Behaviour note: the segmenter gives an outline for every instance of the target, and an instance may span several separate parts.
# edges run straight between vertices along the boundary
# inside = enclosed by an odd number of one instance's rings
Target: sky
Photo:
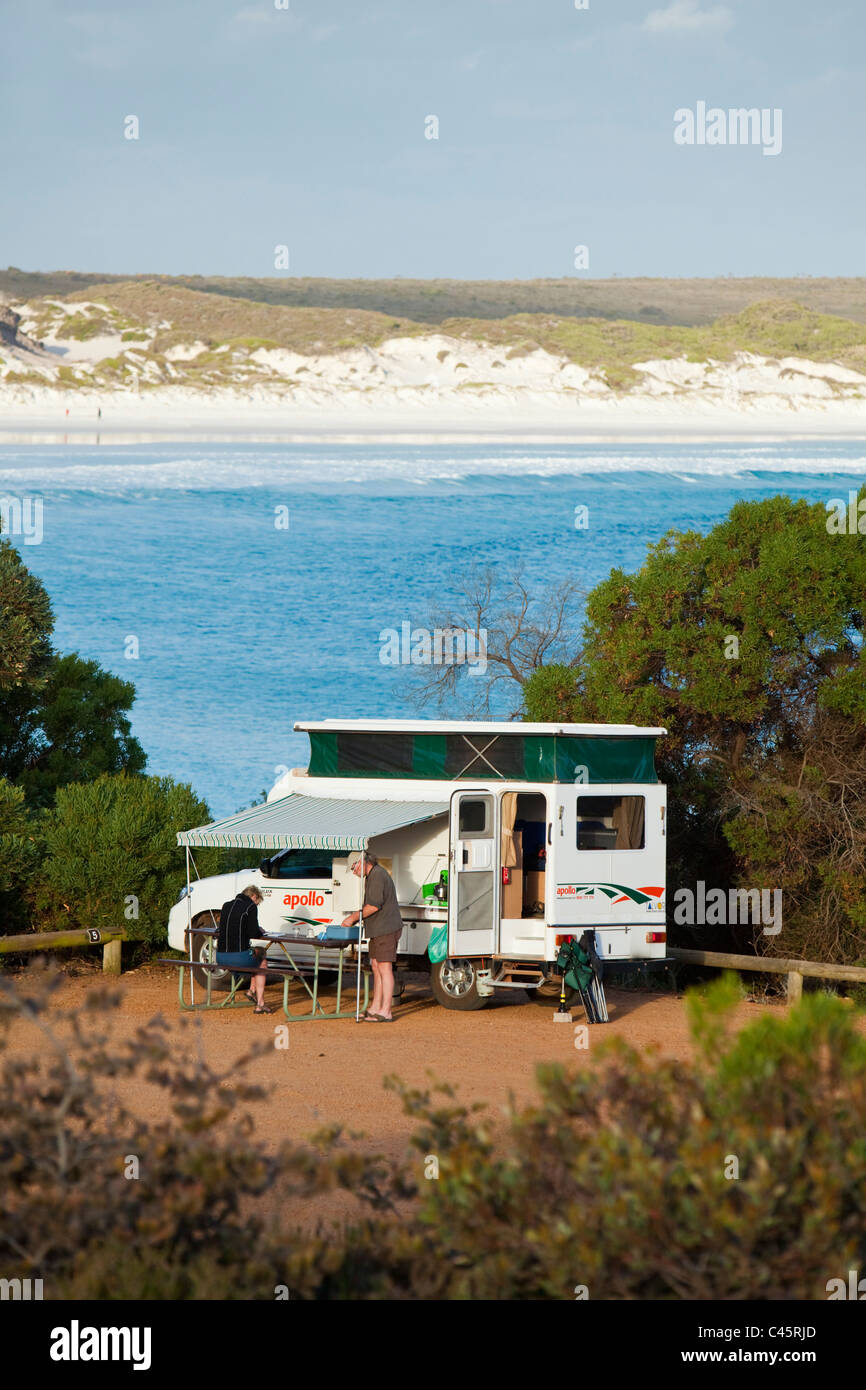
[[[564,276],[862,275],[866,195],[862,146],[866,111],[866,5],[860,0],[437,0],[95,0],[0,0],[0,40],[5,57],[0,103],[0,164],[6,196],[0,230],[0,266],[126,273],[512,279]],[[759,144],[676,143],[677,114],[703,102],[708,109],[756,108],[775,121],[775,155]]]

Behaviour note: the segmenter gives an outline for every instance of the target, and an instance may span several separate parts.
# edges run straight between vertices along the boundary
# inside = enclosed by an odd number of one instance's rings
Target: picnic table
[[[356,997],[353,991],[351,1008],[342,1008],[345,951],[356,943],[347,940],[319,939],[291,931],[251,939],[251,945],[255,947],[279,945],[286,962],[266,961],[267,970],[283,974],[283,993],[282,1008],[287,1020],[298,1022],[320,1019],[356,1017]],[[186,1011],[252,1006],[245,993],[237,999],[237,992],[246,977],[255,973],[254,967],[227,967],[194,958],[193,941],[194,936],[217,939],[217,927],[190,927],[190,959],[166,959],[161,962],[178,967],[178,995],[180,1008]],[[338,951],[335,1010],[326,1010],[319,999],[320,959],[322,950]],[[311,1007],[305,1012],[292,1012],[289,1007],[289,987],[294,982],[300,982],[309,998]],[[213,981],[217,972],[227,972],[230,977],[229,989],[221,1001],[213,1001]],[[206,976],[205,1001],[196,1004],[193,970],[199,968]],[[365,1010],[369,1002],[370,965],[362,965],[363,987],[360,1009]],[[294,959],[299,946],[314,949],[315,955],[314,963]],[[185,973],[189,970],[189,1003],[184,996]],[[333,967],[329,964],[322,969],[330,973]]]

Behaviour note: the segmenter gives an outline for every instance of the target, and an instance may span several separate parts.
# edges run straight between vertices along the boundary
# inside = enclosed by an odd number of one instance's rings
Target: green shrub
[[[569,1299],[576,1285],[586,1285],[591,1299],[826,1299],[826,1281],[866,1267],[866,1043],[843,1004],[827,995],[810,995],[782,1017],[766,1015],[731,1039],[727,1029],[728,1012],[739,992],[722,982],[693,1010],[698,1063],[649,1057],[618,1040],[605,1046],[599,1067],[572,1073],[557,1065],[540,1068],[540,1104],[513,1115],[504,1150],[488,1122],[472,1120],[463,1107],[434,1108],[428,1095],[399,1088],[422,1125],[415,1142],[421,1154],[439,1156],[439,1181],[420,1182],[420,1206],[407,1229],[411,1248],[405,1265],[406,1233],[391,1233],[367,1288],[370,1296],[394,1296],[404,1278],[415,1296],[484,1299]]]
[[[26,808],[24,791],[0,776],[0,930],[5,934],[12,934],[26,927],[26,914],[21,894],[36,870],[40,855],[40,839],[37,825]]]
[[[279,1280],[280,1252],[258,1216],[241,1211],[246,1199],[266,1195],[281,1165],[253,1140],[237,1116],[238,1106],[262,1093],[235,1073],[214,1072],[202,1057],[178,1058],[167,1039],[164,1021],[156,1019],[121,1042],[112,1037],[112,1015],[122,996],[90,994],[85,1009],[52,1009],[51,999],[60,977],[45,975],[37,968],[27,972],[26,999],[8,978],[0,978],[0,1023],[3,1033],[22,1015],[38,1025],[41,1045],[6,1063],[0,1090],[0,1181],[5,1195],[0,1225],[0,1264],[33,1270],[45,1281],[45,1297],[62,1299],[78,1288],[83,1296],[103,1298],[245,1298]],[[122,1083],[133,1077],[150,1082],[168,1095],[171,1115],[151,1125],[122,1102]],[[136,1157],[138,1174],[129,1164]]]
[[[54,981],[33,971],[24,992],[0,976],[0,1034],[22,1017],[40,1028],[41,1047],[16,1053],[0,1084],[1,1263],[6,1277],[42,1277],[47,1298],[271,1298],[285,1284],[292,1298],[573,1300],[578,1285],[593,1299],[826,1299],[828,1281],[866,1267],[866,1042],[847,1008],[826,994],[811,995],[783,1015],[767,1014],[733,1036],[729,1012],[742,991],[724,980],[692,1007],[697,1059],[687,1062],[635,1051],[618,1039],[601,1047],[596,1065],[575,1071],[557,1064],[539,1068],[539,1101],[498,1121],[456,1103],[448,1085],[424,1093],[390,1081],[418,1123],[415,1162],[382,1159],[344,1145],[336,1128],[269,1154],[239,1111],[265,1096],[245,1082],[245,1070],[273,1044],[266,1042],[223,1075],[175,1045],[161,1017],[119,1042],[112,1038],[111,1010],[121,1003],[120,992],[65,1011],[51,1005]],[[290,1212],[305,1212],[308,1198],[337,1189],[357,1194],[367,1214],[332,1229],[298,1230]],[[147,1122],[122,1103],[126,1080],[154,1084],[166,1097],[166,1118]],[[266,1220],[255,1200],[267,1192],[280,1215]],[[139,1160],[136,1180],[123,1176],[131,1155]]]
[[[57,926],[57,913],[63,910],[63,924],[68,927],[125,928],[130,938],[151,944],[164,943],[168,914],[183,881],[182,857],[176,843],[176,832],[211,819],[208,809],[187,784],[179,784],[167,777],[133,776],[122,774],[99,776],[93,782],[67,785],[58,789],[54,807],[45,812],[43,824],[45,859],[41,869],[37,906],[55,918],[44,922],[45,928]],[[197,858],[202,876],[209,872],[213,851]]]
[[[61,385],[74,388],[80,384],[81,378],[78,371],[74,368],[61,365],[57,370],[57,382]]]
[[[79,341],[86,341],[99,336],[111,334],[114,330],[113,324],[105,318],[90,318],[80,313],[69,316],[61,325],[59,331],[59,336],[64,339],[73,339]]]
[[[3,379],[6,384],[21,385],[36,385],[50,387],[54,386],[55,382],[52,378],[35,371],[26,370],[21,372],[11,371],[6,373]]]

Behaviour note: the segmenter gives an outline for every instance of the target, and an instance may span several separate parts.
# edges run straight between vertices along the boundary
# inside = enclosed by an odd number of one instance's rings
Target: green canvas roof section
[[[414,731],[342,730],[309,730],[311,749],[309,776],[325,778],[443,780],[490,780],[542,782],[651,783],[658,781],[654,762],[655,732],[576,734],[527,733],[517,722],[501,733],[493,733],[481,724],[470,733],[434,734]],[[519,767],[502,749],[515,742],[522,751]],[[449,759],[449,740],[462,756]],[[354,748],[350,755],[343,739],[350,740]]]
[[[560,782],[585,781],[591,784],[636,783],[654,783],[658,781],[654,759],[655,737],[556,737],[556,780]]]
[[[364,849],[372,838],[398,828],[433,818],[448,812],[448,803],[390,800],[377,801],[322,798],[293,793],[276,801],[247,809],[223,820],[177,834],[177,844],[191,847],[236,847],[269,850],[284,848],[319,848],[340,851],[350,851]]]

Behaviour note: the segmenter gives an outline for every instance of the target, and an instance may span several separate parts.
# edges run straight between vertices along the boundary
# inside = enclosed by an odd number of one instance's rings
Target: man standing
[[[396,960],[397,945],[403,928],[394,883],[387,871],[380,865],[375,854],[365,851],[364,856],[352,865],[352,872],[360,879],[362,868],[365,876],[363,914],[365,931],[369,939],[369,953],[374,979],[374,989],[371,1004],[361,1017],[362,1021],[392,1021],[392,1004],[394,988],[393,966]],[[343,918],[343,927],[357,924],[361,914],[356,911]]]

